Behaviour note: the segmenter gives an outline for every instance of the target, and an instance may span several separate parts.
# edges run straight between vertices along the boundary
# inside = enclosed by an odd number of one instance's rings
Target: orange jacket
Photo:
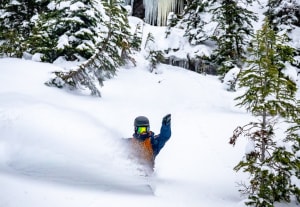
[[[131,158],[135,160],[144,167],[149,169],[149,170],[153,172],[154,167],[155,163],[155,157],[159,154],[160,150],[164,147],[165,143],[170,139],[171,135],[171,129],[170,124],[163,124],[161,127],[160,134],[156,135],[151,131],[150,131],[145,135],[139,135],[134,133],[132,138],[126,139],[129,141]]]
[[[154,154],[152,146],[150,137],[149,137],[142,141],[134,138],[131,139],[131,146],[132,152],[137,160],[138,163],[153,170],[154,166]]]

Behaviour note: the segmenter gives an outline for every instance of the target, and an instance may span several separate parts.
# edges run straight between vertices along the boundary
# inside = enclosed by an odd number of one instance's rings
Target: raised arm
[[[152,139],[152,144],[155,157],[156,156],[164,146],[166,142],[170,139],[171,135],[171,114],[167,114],[169,115],[164,116],[162,120],[162,125],[160,130],[160,134],[154,137],[154,139]]]

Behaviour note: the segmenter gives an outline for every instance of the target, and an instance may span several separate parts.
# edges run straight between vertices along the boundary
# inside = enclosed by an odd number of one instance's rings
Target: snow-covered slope
[[[137,67],[133,68],[127,67],[119,70],[116,77],[106,81],[101,89],[102,98],[91,97],[83,92],[62,90],[45,86],[44,83],[52,76],[50,71],[61,70],[62,66],[70,69],[70,65],[64,65],[59,60],[54,64],[49,64],[10,58],[0,59],[0,206],[11,207],[48,207],[59,206],[81,207],[118,206],[197,207],[201,206],[226,207],[244,207],[243,197],[239,195],[236,182],[247,181],[247,176],[233,171],[233,167],[239,162],[245,152],[246,140],[240,140],[234,149],[228,144],[229,138],[236,127],[253,121],[252,117],[243,110],[235,107],[234,99],[240,92],[227,92],[216,76],[206,76],[172,66],[160,65],[156,74],[149,72],[144,57],[136,55]],[[133,121],[136,116],[143,115],[149,117],[152,131],[159,133],[162,116],[172,113],[172,136],[157,158],[154,178],[148,179],[141,177],[136,165],[127,158],[126,148],[122,142],[123,138],[130,137],[133,132]],[[189,48],[179,30],[168,37],[168,41],[164,37],[165,28],[146,25],[144,35],[150,32],[154,34],[158,49],[171,48],[181,48],[182,55],[177,52],[178,57],[185,57],[187,52],[192,53],[194,48]],[[205,54],[211,52],[207,46],[197,48],[197,52]],[[140,20],[131,16],[131,23],[133,28]],[[153,195],[147,187],[149,183],[155,191]],[[288,73],[296,79],[296,74]],[[291,204],[284,207],[294,206]]]
[[[102,91],[103,98],[96,98],[84,94],[46,87],[44,83],[50,76],[50,72],[59,69],[53,65],[17,59],[0,59],[0,184],[0,204],[7,207],[62,206],[175,206],[243,206],[235,182],[243,178],[231,170],[245,152],[243,142],[234,149],[228,143],[228,139],[236,126],[246,123],[251,118],[240,109],[234,108],[233,97],[237,94],[225,92],[216,76],[204,76],[179,68],[163,65],[159,67],[160,74],[151,74],[143,67],[144,63],[138,61],[138,67],[131,69],[120,69],[116,78],[106,81]],[[123,137],[130,137],[133,132],[133,119],[139,115],[145,115],[150,119],[151,129],[158,134],[162,117],[167,113],[172,113],[172,137],[158,156],[156,162],[156,170],[154,178],[148,181],[140,177],[135,165],[124,156],[126,151],[121,141]],[[149,194],[142,186],[150,181],[156,195]]]

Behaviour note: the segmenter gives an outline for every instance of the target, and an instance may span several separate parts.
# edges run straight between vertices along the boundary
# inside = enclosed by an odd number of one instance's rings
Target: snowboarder
[[[133,138],[129,138],[130,147],[130,151],[133,159],[134,159],[142,166],[147,176],[152,173],[154,169],[155,159],[159,153],[171,136],[171,114],[167,114],[169,115],[164,116],[162,120],[162,125],[160,130],[160,134],[156,135],[150,130],[150,126],[148,118],[144,116],[139,116],[135,118],[134,123],[134,131]]]

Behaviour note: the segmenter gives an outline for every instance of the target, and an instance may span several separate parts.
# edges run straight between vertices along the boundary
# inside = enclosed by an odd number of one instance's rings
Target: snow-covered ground
[[[104,82],[104,86],[101,90],[102,98],[92,97],[84,93],[47,87],[44,83],[50,79],[52,71],[59,70],[65,66],[59,61],[55,64],[40,63],[27,60],[8,58],[0,58],[0,207],[117,207],[121,206],[142,207],[244,207],[244,198],[238,193],[237,182],[247,181],[247,174],[233,172],[233,168],[242,158],[245,152],[246,140],[240,139],[234,148],[228,143],[233,131],[237,126],[249,123],[253,118],[241,108],[237,108],[233,99],[242,91],[227,92],[216,76],[206,76],[183,69],[166,65],[160,65],[156,74],[148,72],[147,64],[142,56],[136,55],[137,68],[124,67],[117,72],[117,76]],[[140,175],[135,164],[126,157],[126,149],[122,142],[123,138],[131,137],[133,133],[133,121],[136,116],[143,115],[149,118],[152,132],[159,133],[162,117],[168,113],[172,113],[172,136],[156,159],[156,166],[153,178],[146,179]],[[163,38],[165,29],[147,26],[143,29],[146,36],[149,31],[153,33],[159,49],[171,46],[184,48],[185,52],[196,48],[187,48],[180,32],[171,35],[168,41]],[[202,47],[200,53],[210,53],[209,47]],[[276,205],[282,207],[293,207],[294,203]],[[136,26],[137,19],[131,17],[131,24]],[[147,184],[152,186],[154,194],[149,191]]]
[[[158,205],[187,206],[203,204],[218,206],[216,204],[231,206],[240,200],[235,184],[236,176],[232,169],[242,155],[243,150],[233,149],[227,143],[233,129],[239,124],[248,120],[248,115],[234,108],[232,98],[234,94],[224,91],[216,77],[204,76],[182,69],[169,66],[160,66],[161,74],[151,74],[146,69],[139,67],[132,69],[121,69],[116,78],[106,81],[102,91],[102,99],[80,94],[73,94],[63,90],[48,87],[43,84],[50,76],[50,71],[57,70],[53,65],[15,59],[1,59],[0,95],[0,146],[1,186],[0,201],[2,206],[100,206],[118,206],[125,203],[136,206]],[[139,115],[145,115],[150,119],[151,129],[158,134],[162,117],[167,113],[172,113],[172,137],[156,160],[156,175],[152,183],[155,188],[155,196],[145,195],[133,184],[142,182],[134,168],[134,164],[127,160],[124,149],[120,141],[122,137],[130,137],[133,132],[133,119]]]
[[[200,75],[180,68],[164,65],[159,66],[159,74],[150,73],[141,58],[136,68],[119,70],[115,78],[105,81],[105,86],[101,89],[102,99],[83,94],[45,86],[44,82],[49,79],[51,71],[58,70],[57,66],[25,60],[7,58],[0,61],[0,206],[9,207],[37,207],[70,206],[74,207],[115,206],[196,206],[232,207],[244,205],[235,183],[246,179],[246,175],[237,173],[232,170],[244,154],[246,140],[242,141],[234,148],[227,143],[235,127],[247,123],[252,119],[249,114],[236,107],[233,98],[238,94],[226,92],[217,77]],[[150,119],[151,129],[158,134],[162,117],[168,113],[172,113],[172,137],[158,156],[156,160],[155,176],[150,180],[146,180],[137,173],[135,164],[128,160],[121,139],[133,135],[133,121],[136,116],[145,115]],[[154,195],[144,188],[149,182],[154,189]]]

